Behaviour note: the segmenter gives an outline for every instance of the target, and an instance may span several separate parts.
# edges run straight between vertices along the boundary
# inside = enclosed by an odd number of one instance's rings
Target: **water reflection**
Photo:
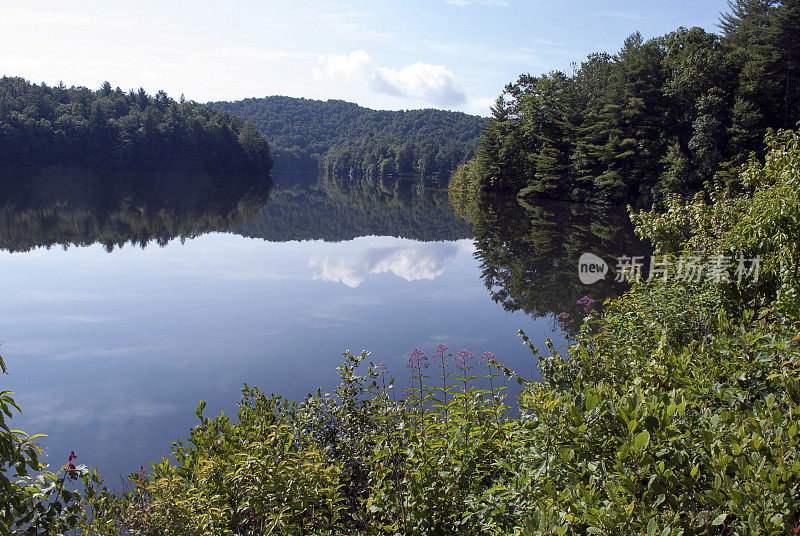
[[[441,275],[460,250],[469,252],[473,251],[472,240],[462,240],[455,242],[443,242],[411,243],[400,246],[380,245],[387,241],[376,238],[355,239],[355,241],[366,241],[369,245],[360,251],[357,257],[346,256],[339,253],[322,257],[313,255],[309,261],[309,267],[314,268],[314,279],[337,282],[355,288],[362,284],[367,274],[378,274],[390,272],[406,281],[431,280]]]
[[[447,192],[420,181],[352,181],[323,176],[286,173],[274,175],[275,187],[268,203],[253,221],[231,228],[237,234],[274,241],[321,239],[327,241],[342,241],[364,236],[390,236],[425,241],[458,240],[472,237],[471,224],[456,216],[450,204]]]
[[[186,240],[214,231],[229,232],[270,241],[311,240],[342,241],[364,236],[391,236],[427,241],[456,240],[471,237],[471,225],[454,214],[445,192],[420,181],[353,182],[307,174],[278,174],[274,179],[251,175],[169,174],[106,175],[90,174],[74,169],[53,167],[0,176],[0,249],[15,252],[28,251],[36,247],[81,246],[100,243],[109,251],[126,244],[145,246],[152,243],[162,246],[174,239]]]
[[[261,175],[195,173],[190,174],[168,173],[108,174],[88,173],[70,168],[51,167],[17,172],[0,177],[3,188],[0,192],[0,249],[16,252],[57,245],[65,247],[101,243],[108,252],[129,242],[143,247],[152,242],[162,246],[174,238],[185,240],[210,232],[223,230],[253,219],[269,199],[272,181]]]
[[[489,200],[465,221],[453,212],[446,193],[419,181],[364,182],[296,175],[275,176],[271,182],[257,177],[88,177],[47,169],[4,191],[0,212],[0,291],[5,303],[0,315],[0,335],[12,374],[6,379],[26,411],[14,424],[22,429],[50,434],[45,443],[57,464],[62,453],[77,450],[81,462],[100,466],[112,478],[167,453],[171,442],[194,425],[193,409],[200,398],[208,402],[208,413],[234,410],[243,381],[296,399],[319,386],[332,391],[336,382],[335,370],[341,351],[368,349],[404,382],[408,356],[416,345],[430,352],[440,343],[479,354],[491,350],[509,367],[535,379],[535,363],[513,334],[522,327],[538,342],[550,336],[559,345],[565,338],[551,331],[553,315],[571,308],[579,297],[622,290],[608,280],[588,290],[578,282],[576,263],[581,251],[593,251],[604,256],[637,247],[623,214],[566,204],[519,205],[515,200]]]
[[[535,364],[513,335],[522,326],[540,340],[550,334],[548,325],[532,323],[523,313],[509,314],[487,299],[468,240],[427,242],[391,237],[364,237],[336,243],[319,240],[270,242],[229,233],[210,233],[182,243],[174,239],[164,247],[142,249],[125,247],[109,253],[100,245],[58,250],[37,249],[24,254],[0,253],[0,293],[5,297],[0,329],[11,374],[5,380],[26,410],[14,426],[50,434],[44,443],[54,457],[74,449],[85,463],[98,464],[113,477],[166,454],[171,441],[185,434],[194,421],[193,410],[199,399],[207,400],[210,411],[233,411],[243,381],[297,399],[320,386],[331,392],[336,382],[335,368],[341,351],[369,349],[374,360],[386,362],[401,383],[407,379],[406,362],[415,345],[430,351],[441,342],[478,353],[491,350],[512,368],[530,374]],[[384,259],[399,259],[397,254],[383,257],[356,287],[320,278],[308,259],[376,259],[375,251],[416,252],[417,258],[435,260],[388,265]]]
[[[627,286],[615,281],[613,274],[589,286],[580,282],[577,262],[582,253],[591,252],[605,260],[613,268],[619,255],[646,255],[647,245],[636,238],[625,208],[550,201],[543,201],[530,203],[511,198],[490,198],[464,209],[474,226],[476,254],[481,272],[481,277],[493,300],[508,311],[523,311],[533,317],[551,316],[566,312],[573,318],[580,318],[583,311],[576,301],[587,295],[598,302],[620,294]]]

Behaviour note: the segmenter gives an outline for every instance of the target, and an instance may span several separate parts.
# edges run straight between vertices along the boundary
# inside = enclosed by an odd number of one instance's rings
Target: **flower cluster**
[[[557,321],[562,328],[565,329],[574,322],[574,320],[569,313],[563,312],[557,316]]]
[[[439,344],[436,349],[435,353],[435,357],[440,361],[436,366],[442,369],[446,368],[445,358],[453,356],[449,352],[446,356],[445,353],[449,348],[443,344]]]
[[[146,471],[144,467],[140,465],[140,470],[138,474],[134,474],[137,484],[137,492],[140,496],[144,493],[145,489],[146,481]]]
[[[481,357],[478,362],[479,364],[487,366],[491,363],[490,362],[496,359],[495,355],[491,352],[486,351]]]
[[[474,355],[466,350],[462,350],[458,352],[454,358],[454,360],[458,365],[462,367],[466,366],[468,361],[473,363],[474,359]]]
[[[427,356],[419,348],[415,348],[412,352],[407,368],[420,372],[428,367],[429,365]]]
[[[388,368],[385,362],[381,362],[383,363],[380,363],[376,366],[375,371],[378,375],[379,374],[383,375],[388,373]]]

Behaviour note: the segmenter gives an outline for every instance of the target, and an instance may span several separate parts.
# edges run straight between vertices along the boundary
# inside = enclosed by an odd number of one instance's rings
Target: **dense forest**
[[[211,102],[208,106],[235,114],[254,124],[270,141],[273,147],[276,170],[324,171],[340,175],[374,178],[395,177],[402,174],[415,174],[441,177],[444,181],[456,167],[474,155],[482,129],[486,124],[486,119],[461,113],[432,109],[397,111],[373,110],[339,100],[322,101],[279,96],[229,102]]]
[[[21,168],[49,166],[76,166],[94,170],[182,172],[268,173],[272,163],[269,146],[256,129],[239,118],[182,98],[178,103],[161,90],[154,97],[142,89],[126,92],[105,82],[97,92],[83,87],[48,86],[32,84],[21,78],[3,77],[0,81],[0,169],[10,174]]]
[[[720,19],[721,36],[698,28],[681,28],[666,35],[645,41],[637,32],[629,37],[617,54],[595,53],[568,73],[553,72],[539,76],[524,74],[506,87],[493,108],[493,116],[474,159],[459,168],[451,179],[451,187],[476,192],[502,192],[534,197],[585,201],[650,203],[660,199],[665,192],[690,192],[699,190],[703,183],[715,177],[726,182],[736,178],[735,170],[761,149],[767,128],[792,128],[800,118],[800,3],[794,0],[731,0],[729,12]]]

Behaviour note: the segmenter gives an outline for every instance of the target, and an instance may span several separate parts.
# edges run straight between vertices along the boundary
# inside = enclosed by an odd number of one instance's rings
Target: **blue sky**
[[[556,69],[564,70],[593,51],[615,52],[628,34],[639,30],[646,38],[661,35],[681,26],[698,26],[714,31],[720,12],[726,9],[726,0],[628,1],[483,0],[337,1],[149,1],[20,2],[5,0],[0,8],[0,74],[22,76],[32,81],[97,87],[106,80],[125,89],[142,87],[152,92],[160,89],[198,101],[238,99],[278,94],[319,99],[338,98],[381,109],[442,108],[484,114],[505,85],[523,72],[537,74]]]

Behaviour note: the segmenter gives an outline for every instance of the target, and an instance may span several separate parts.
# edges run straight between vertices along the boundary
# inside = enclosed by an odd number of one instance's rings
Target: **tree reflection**
[[[22,171],[0,177],[0,249],[11,251],[26,251],[37,247],[78,246],[100,243],[109,251],[128,243],[144,247],[151,242],[162,246],[176,238],[183,240],[214,231],[224,231],[253,219],[268,201],[272,185],[271,179],[261,174],[159,173],[109,174],[89,173],[68,168],[53,167]]]
[[[319,239],[329,241],[341,241],[363,236],[391,236],[424,241],[449,241],[472,237],[471,225],[455,215],[446,191],[433,187],[421,180],[365,180],[319,175],[304,181],[295,176],[277,182],[269,203],[253,221],[235,227],[234,231],[241,235],[274,241]]]
[[[541,201],[531,204],[512,198],[488,198],[482,201],[458,205],[459,211],[473,223],[477,258],[480,264],[481,276],[494,301],[508,311],[521,310],[534,317],[568,314],[568,330],[577,328],[586,312],[579,300],[587,296],[599,303],[624,291],[625,285],[615,281],[613,273],[591,285],[580,283],[578,261],[582,253],[591,252],[604,259],[612,271],[619,255],[645,255],[648,247],[635,236],[624,208],[549,201]]]

